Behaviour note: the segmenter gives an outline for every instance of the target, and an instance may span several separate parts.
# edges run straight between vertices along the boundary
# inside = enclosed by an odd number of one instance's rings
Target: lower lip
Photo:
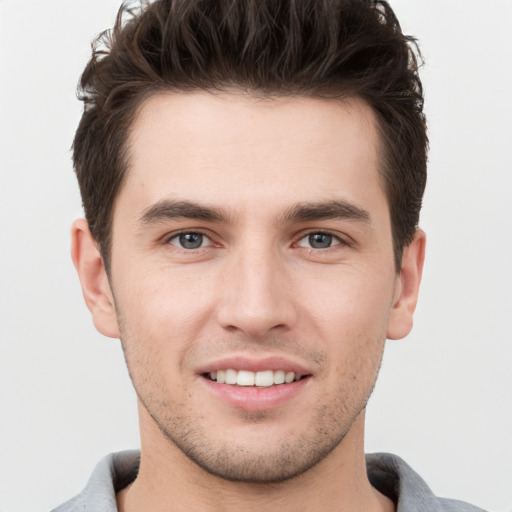
[[[306,377],[288,384],[283,384],[260,388],[256,387],[221,384],[201,376],[201,381],[206,385],[210,392],[232,406],[247,411],[262,411],[276,408],[284,404],[299,394],[310,381],[310,377]]]

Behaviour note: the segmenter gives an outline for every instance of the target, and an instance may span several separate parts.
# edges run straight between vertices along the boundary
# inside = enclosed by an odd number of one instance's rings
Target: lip
[[[260,358],[243,356],[233,356],[213,361],[197,369],[197,373],[201,375],[221,370],[232,369],[237,370],[243,370],[255,372],[270,370],[276,371],[281,370],[288,372],[294,372],[297,376],[310,375],[313,373],[303,366],[286,358],[275,356]]]
[[[255,357],[249,357],[245,355],[236,355],[215,360],[197,369],[199,379],[209,393],[229,406],[246,411],[267,411],[285,405],[309,386],[313,374],[305,366],[286,358],[277,356]],[[243,370],[255,372],[269,370],[282,370],[286,372],[293,372],[297,375],[306,377],[288,384],[283,384],[266,387],[238,386],[218,383],[209,379],[204,375],[213,372],[226,369]]]
[[[240,410],[257,412],[260,411],[266,411],[277,408],[284,405],[295,397],[305,389],[311,381],[310,376],[288,384],[282,384],[269,387],[258,387],[240,386],[225,384],[221,384],[210,380],[203,376],[200,376],[200,381],[212,395],[230,406]]]

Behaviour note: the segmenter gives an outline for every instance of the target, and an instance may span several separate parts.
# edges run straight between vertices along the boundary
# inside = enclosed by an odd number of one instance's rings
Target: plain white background
[[[431,144],[428,189],[421,223],[429,237],[424,282],[413,333],[404,341],[389,342],[380,378],[368,411],[367,451],[391,451],[404,457],[429,483],[437,494],[463,499],[494,511],[512,511],[512,373],[512,228],[511,94],[512,90],[511,0],[399,0],[392,2],[406,32],[418,36],[427,63],[423,71]],[[92,327],[69,256],[69,225],[82,211],[68,150],[82,109],[73,92],[88,55],[91,38],[112,24],[119,0],[0,0],[0,512],[48,511],[81,490],[96,462],[106,453],[139,445],[134,393],[126,373],[118,341],[102,338]]]

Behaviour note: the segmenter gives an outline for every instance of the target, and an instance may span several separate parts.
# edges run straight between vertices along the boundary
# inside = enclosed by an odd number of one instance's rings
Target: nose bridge
[[[272,242],[261,237],[255,236],[247,239],[237,245],[230,258],[229,268],[224,281],[225,290],[224,301],[219,313],[219,321],[225,328],[241,331],[252,337],[261,337],[278,328],[284,330],[291,327],[295,320],[295,309],[293,304],[282,255]]]

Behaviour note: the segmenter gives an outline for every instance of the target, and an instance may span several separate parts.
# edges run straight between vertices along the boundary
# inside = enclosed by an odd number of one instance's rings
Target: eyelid
[[[344,236],[338,232],[334,232],[327,229],[311,229],[301,232],[297,237],[296,242],[293,244],[300,247],[305,247],[311,250],[325,251],[341,245],[342,246],[350,246],[352,245],[351,241],[348,236]],[[301,241],[313,234],[317,234],[328,235],[332,237],[337,242],[329,247],[321,249],[312,247],[307,247],[299,244]]]
[[[334,232],[327,229],[308,229],[299,233],[295,239],[294,246],[305,247],[298,244],[302,241],[302,240],[313,234],[320,234],[332,236],[336,243],[329,247],[324,249],[318,249],[311,247],[308,249],[315,250],[319,250],[323,251],[340,245],[351,246],[353,243],[348,235],[343,235],[338,232]],[[161,240],[164,245],[170,244],[180,249],[187,250],[179,247],[177,244],[172,244],[171,241],[184,234],[200,234],[208,240],[208,244],[197,249],[203,249],[210,246],[214,246],[221,247],[220,243],[214,241],[214,238],[209,231],[201,228],[184,228],[165,235]]]
[[[212,236],[204,230],[200,228],[194,229],[195,228],[189,229],[182,229],[168,234],[162,238],[162,243],[167,245],[168,244],[172,245],[178,249],[184,250],[188,252],[194,249],[186,249],[176,244],[172,244],[172,240],[176,239],[180,236],[186,234],[199,234],[203,236],[209,243],[196,249],[203,249],[210,246],[219,246],[213,240]]]

